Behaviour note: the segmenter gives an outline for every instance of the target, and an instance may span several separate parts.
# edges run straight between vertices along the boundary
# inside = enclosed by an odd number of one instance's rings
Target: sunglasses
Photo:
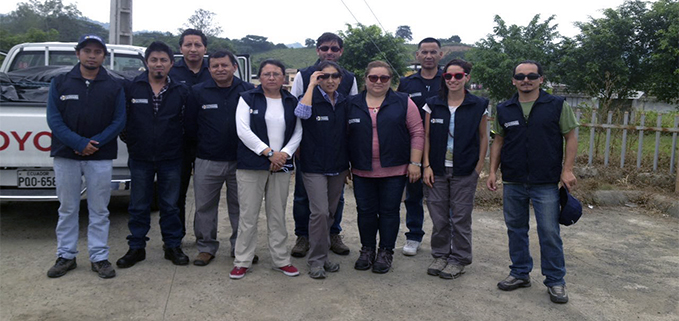
[[[336,79],[338,79],[342,77],[342,76],[338,71],[337,73],[327,74],[320,75],[316,78],[323,80],[325,80],[329,78]]]
[[[391,76],[385,75],[380,76],[374,75],[368,75],[367,77],[370,82],[375,83],[376,83],[379,79],[381,83],[388,83],[391,78]]]
[[[521,81],[525,79],[526,77],[530,80],[535,80],[541,77],[541,75],[537,73],[530,73],[526,75],[522,73],[517,74],[513,75],[513,78],[519,81]]]
[[[336,46],[331,46],[333,47],[327,46],[322,46],[317,48],[323,52],[328,52],[326,51],[331,50],[333,52],[338,52],[342,49],[340,47]]]
[[[445,73],[442,75],[445,80],[450,80],[454,78],[457,80],[460,80],[464,78],[467,74],[465,73]]]

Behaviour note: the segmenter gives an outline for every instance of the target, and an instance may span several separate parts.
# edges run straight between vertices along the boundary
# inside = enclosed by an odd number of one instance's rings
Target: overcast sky
[[[163,0],[133,0],[133,30],[168,31],[175,34],[195,11],[200,8],[214,12],[218,23],[223,29],[222,37],[239,39],[249,34],[268,37],[269,41],[288,44],[296,42],[303,43],[306,38],[316,39],[323,32],[345,30],[347,23],[354,25],[358,22],[366,25],[381,24],[385,30],[394,33],[398,26],[407,24],[411,28],[414,44],[425,37],[448,38],[453,35],[459,35],[464,43],[472,44],[491,33],[495,25],[493,18],[497,13],[508,24],[527,25],[536,13],[541,15],[541,21],[555,14],[559,32],[564,36],[573,37],[578,31],[573,22],[586,21],[591,17],[602,17],[602,9],[615,8],[624,3],[624,0],[572,0],[568,1],[532,0],[515,1],[495,0],[458,1],[452,0],[401,1],[389,0],[249,0],[245,1]],[[110,0],[62,0],[66,4],[75,3],[84,16],[97,21],[108,22],[110,18]],[[25,1],[3,0],[2,13],[8,13],[16,8],[16,4]]]

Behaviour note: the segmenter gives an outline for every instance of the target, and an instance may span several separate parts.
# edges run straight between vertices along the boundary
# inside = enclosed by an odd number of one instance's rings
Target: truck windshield
[[[44,51],[23,51],[17,55],[10,66],[9,71],[13,71],[18,70],[45,65],[44,59],[45,55]],[[145,67],[144,62],[142,57],[138,55],[115,53],[114,68],[112,69],[116,71],[127,72],[144,71]],[[49,51],[49,65],[54,66],[74,66],[78,61],[74,52],[56,51]],[[110,70],[110,62],[111,54],[106,56],[104,66]]]

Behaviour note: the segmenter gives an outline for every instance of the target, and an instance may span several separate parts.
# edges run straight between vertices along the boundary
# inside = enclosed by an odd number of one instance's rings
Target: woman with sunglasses
[[[295,115],[302,119],[303,134],[301,144],[298,174],[301,174],[309,199],[310,216],[308,229],[310,246],[308,261],[310,278],[324,279],[327,272],[337,272],[341,266],[328,260],[328,254],[330,247],[330,231],[342,192],[349,165],[346,147],[346,97],[342,96],[337,90],[342,80],[341,68],[337,63],[327,60],[318,64],[317,69],[310,77],[308,88],[295,109]]]
[[[487,112],[488,100],[470,94],[465,87],[470,80],[471,64],[461,59],[453,59],[445,65],[439,96],[430,97],[423,108],[426,112],[425,121],[424,176],[426,202],[433,224],[431,239],[432,255],[434,259],[427,270],[428,274],[447,279],[453,279],[464,273],[464,267],[472,263],[472,244],[471,217],[479,174],[483,168],[488,145],[487,124]]]
[[[282,272],[288,276],[296,276],[300,273],[290,262],[290,253],[286,247],[287,237],[285,214],[290,180],[293,167],[291,157],[301,142],[302,130],[300,120],[293,114],[298,100],[282,87],[285,77],[285,67],[280,61],[268,59],[261,62],[259,70],[260,86],[242,93],[236,111],[236,128],[239,139],[237,154],[237,176],[240,216],[235,251],[234,269],[229,273],[232,279],[241,279],[251,267],[257,243],[257,223],[262,201],[264,197],[268,231],[268,246],[274,270]]]
[[[390,270],[393,258],[393,253],[400,223],[399,213],[402,194],[407,180],[416,181],[421,177],[421,160],[424,141],[424,133],[421,117],[416,106],[406,94],[395,92],[390,88],[392,75],[392,71],[389,65],[382,61],[374,61],[369,63],[365,72],[366,91],[349,98],[347,119],[348,131],[349,158],[351,163],[357,207],[359,232],[362,246],[359,257],[355,264],[356,270],[367,270],[371,268],[374,273],[385,273]],[[378,231],[379,233],[379,249],[376,254]]]

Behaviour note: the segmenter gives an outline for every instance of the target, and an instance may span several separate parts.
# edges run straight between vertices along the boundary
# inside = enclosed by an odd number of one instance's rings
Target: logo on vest
[[[136,98],[138,99],[132,98],[131,101],[132,104],[148,104],[148,99],[142,99]]]
[[[251,114],[255,115],[259,113],[258,109],[250,109],[250,114]]]
[[[432,124],[444,124],[444,119],[438,118],[432,118],[431,121]]]
[[[202,109],[216,109],[218,108],[218,104],[206,104],[202,106]]]
[[[420,92],[414,92],[416,93],[412,93],[409,95],[411,98],[418,97],[422,96],[422,93]]]
[[[60,96],[60,100],[64,101],[67,100],[79,100],[79,95],[75,94],[73,95],[64,95]]]
[[[349,125],[357,123],[360,123],[360,118],[355,118],[353,119],[349,119],[348,122]]]
[[[317,116],[316,119],[318,121],[329,121],[329,117],[327,116]]]
[[[519,121],[518,120],[514,120],[516,121],[506,122],[503,126],[506,128],[513,126],[517,126],[519,125]]]

